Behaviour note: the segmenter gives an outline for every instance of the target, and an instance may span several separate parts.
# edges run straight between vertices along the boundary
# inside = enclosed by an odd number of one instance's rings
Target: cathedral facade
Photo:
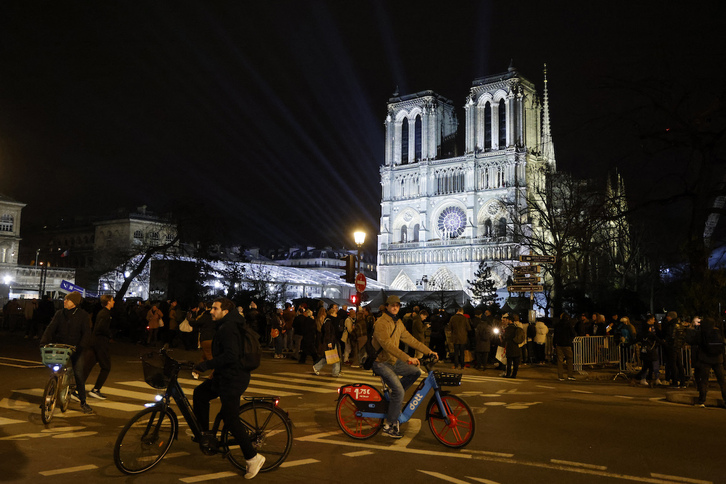
[[[395,290],[469,290],[467,280],[473,280],[481,260],[487,261],[498,287],[505,287],[513,262],[518,259],[520,249],[513,236],[512,213],[522,212],[530,190],[543,182],[543,172],[555,170],[554,150],[550,132],[546,72],[542,97],[537,92],[534,85],[511,66],[507,72],[474,80],[464,105],[463,151],[457,146],[458,122],[453,102],[431,91],[393,97],[389,100],[386,120],[385,160],[380,169],[382,190],[380,232],[378,238],[378,281]]]

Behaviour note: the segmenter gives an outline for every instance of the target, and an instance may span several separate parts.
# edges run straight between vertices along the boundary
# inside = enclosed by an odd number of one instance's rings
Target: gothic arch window
[[[142,240],[143,238],[143,232],[140,230],[135,230],[133,235],[134,239]]]
[[[408,164],[409,140],[409,122],[407,117],[402,120],[401,133],[401,164]]]
[[[8,214],[3,214],[0,218],[0,232],[13,232],[14,226],[14,219],[12,215]]]
[[[492,128],[492,110],[490,102],[486,102],[484,109],[484,149],[489,151],[492,147],[492,136],[491,132]]]
[[[437,224],[439,233],[442,239],[452,239],[461,236],[466,226],[466,216],[464,212],[460,207],[451,206],[444,209],[439,215]]]
[[[419,224],[415,224],[413,228],[413,240],[414,242],[418,242],[420,239],[420,226]]]
[[[506,235],[506,231],[507,223],[505,218],[501,218],[498,223],[497,231],[497,235],[501,237],[507,236]]]
[[[402,243],[406,243],[407,241],[407,226],[403,225],[401,228],[401,238],[400,242]]]
[[[502,149],[506,148],[506,110],[504,98],[499,101],[499,111],[498,115],[499,133],[499,148]]]
[[[422,158],[422,123],[421,116],[417,115],[415,119],[414,128],[414,160],[419,162]]]
[[[492,223],[491,219],[487,219],[484,224],[484,235],[488,237],[492,236]]]

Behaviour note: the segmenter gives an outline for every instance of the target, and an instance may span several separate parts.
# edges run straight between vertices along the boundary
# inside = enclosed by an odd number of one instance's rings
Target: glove
[[[198,373],[202,373],[206,371],[206,365],[202,362],[194,365],[193,370],[193,371]]]

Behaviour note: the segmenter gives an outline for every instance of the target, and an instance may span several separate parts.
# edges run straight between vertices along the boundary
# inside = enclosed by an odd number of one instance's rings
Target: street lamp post
[[[357,254],[358,262],[358,274],[362,273],[361,272],[362,256],[362,247],[365,241],[366,233],[361,231],[357,231],[353,233],[354,239],[358,249],[358,256]],[[356,299],[356,315],[358,314],[360,307],[361,293],[356,289],[357,296]]]

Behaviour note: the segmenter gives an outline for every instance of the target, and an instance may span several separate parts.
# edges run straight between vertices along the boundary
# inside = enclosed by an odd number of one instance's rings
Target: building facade
[[[497,287],[504,287],[520,249],[513,236],[511,214],[525,206],[530,191],[543,183],[545,172],[556,170],[554,150],[550,131],[546,71],[542,96],[537,93],[534,85],[511,66],[507,72],[478,79],[473,82],[464,105],[463,151],[457,147],[458,122],[453,102],[431,91],[390,98],[386,120],[385,160],[380,169],[382,191],[380,231],[378,238],[378,281],[394,290],[469,290],[467,280],[472,280],[481,260],[489,261]]]

